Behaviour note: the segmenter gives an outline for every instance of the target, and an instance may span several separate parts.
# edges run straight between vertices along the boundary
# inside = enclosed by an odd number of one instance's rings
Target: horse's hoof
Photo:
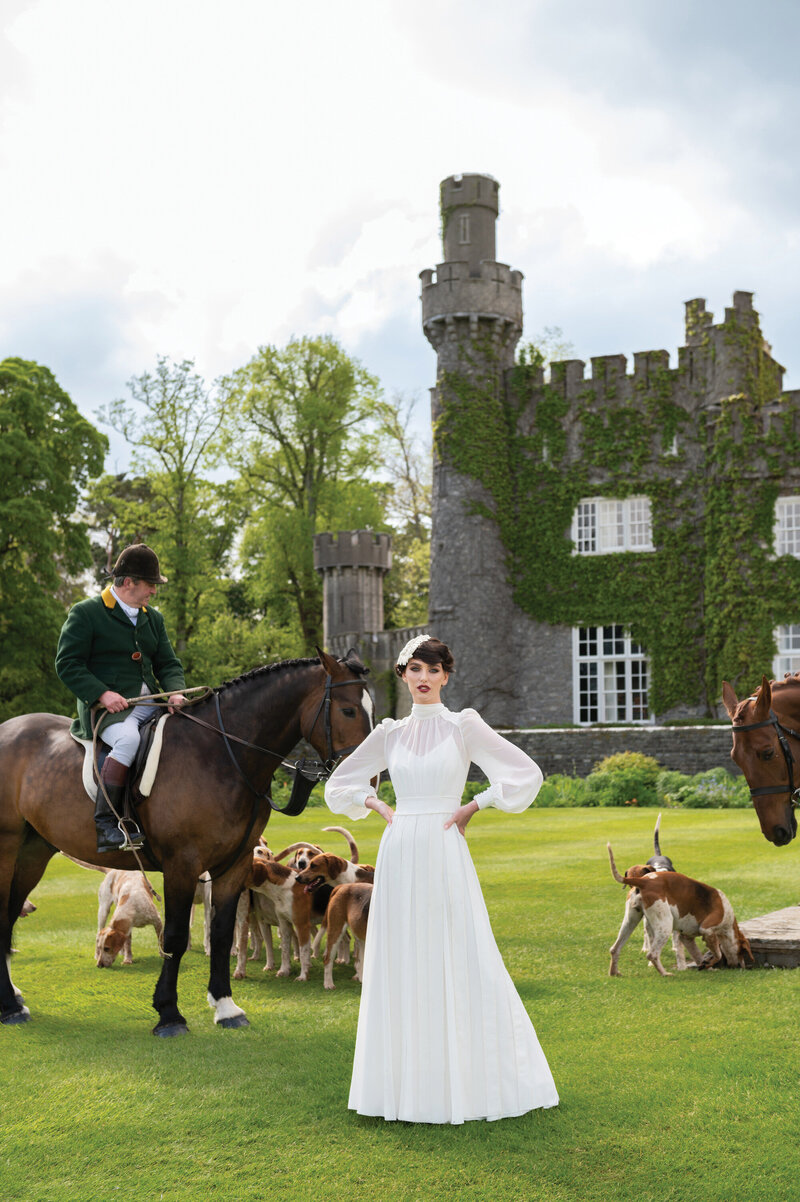
[[[152,1035],[162,1038],[170,1038],[174,1036],[184,1035],[189,1033],[189,1029],[185,1022],[172,1022],[174,1023],[157,1024],[152,1031]]]
[[[31,1021],[31,1017],[30,1012],[26,1006],[23,1006],[21,1010],[9,1011],[0,1014],[0,1024],[7,1025],[17,1025]]]
[[[226,1018],[219,1019],[216,1025],[221,1028],[230,1029],[249,1027],[250,1023],[244,1014],[240,1015],[236,1015]]]

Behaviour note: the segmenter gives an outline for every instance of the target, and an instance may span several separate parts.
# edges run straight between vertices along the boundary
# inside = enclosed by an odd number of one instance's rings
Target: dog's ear
[[[267,865],[272,862],[259,857],[254,856],[251,870],[247,884],[249,884],[253,887],[260,887],[268,878],[268,872]]]

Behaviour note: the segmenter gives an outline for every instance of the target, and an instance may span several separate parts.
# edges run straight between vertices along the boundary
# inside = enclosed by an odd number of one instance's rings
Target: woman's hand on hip
[[[479,808],[476,801],[472,801],[459,807],[445,823],[444,827],[445,831],[455,824],[462,836],[465,836],[465,829],[472,816],[476,813]]]
[[[393,811],[389,805],[375,796],[370,796],[365,801],[366,807],[373,810],[385,819],[386,825],[391,825],[393,820]]]

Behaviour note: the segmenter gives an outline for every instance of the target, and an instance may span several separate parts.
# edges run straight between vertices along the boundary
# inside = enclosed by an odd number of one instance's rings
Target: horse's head
[[[797,833],[797,823],[793,811],[794,793],[800,784],[800,771],[795,780],[795,768],[800,766],[794,758],[789,739],[800,737],[783,723],[790,721],[794,727],[797,721],[787,708],[788,697],[783,694],[787,681],[774,687],[765,675],[755,695],[739,701],[733,688],[728,682],[723,682],[723,701],[732,722],[733,738],[731,756],[746,778],[764,837],[778,846],[788,845]],[[796,741],[794,751],[800,746]]]
[[[374,710],[366,679],[367,669],[352,651],[341,661],[323,651],[319,651],[320,664],[319,681],[304,700],[300,715],[303,736],[310,742],[325,763],[330,763],[349,753],[365,739],[373,727]]]

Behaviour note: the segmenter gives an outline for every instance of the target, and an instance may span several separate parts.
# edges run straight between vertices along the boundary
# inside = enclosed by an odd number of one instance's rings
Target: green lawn
[[[252,966],[233,992],[253,1023],[248,1030],[219,1031],[205,1002],[207,972],[200,913],[194,927],[195,947],[183,960],[180,1001],[192,1032],[186,1038],[161,1041],[149,1035],[156,1016],[148,1004],[160,965],[152,929],[134,933],[134,966],[100,971],[93,961],[98,876],[57,857],[34,895],[39,911],[18,924],[12,970],[35,1021],[0,1031],[0,1199],[30,1202],[252,1200],[434,1199],[538,1202],[742,1202],[800,1198],[800,1172],[797,1026],[800,1019],[800,973],[775,970],[692,972],[662,979],[647,967],[636,936],[622,953],[620,980],[607,977],[608,953],[622,918],[625,891],[611,879],[605,846],[611,840],[619,867],[645,860],[652,850],[653,810],[533,810],[513,818],[486,811],[470,824],[470,842],[502,953],[539,1033],[561,1094],[560,1108],[494,1124],[439,1128],[359,1118],[345,1109],[360,988],[344,967],[336,970],[337,990],[325,993],[319,964],[306,985],[277,979]],[[799,847],[776,849],[763,840],[753,811],[665,811],[661,844],[680,870],[724,888],[740,920],[800,901]],[[331,816],[318,808],[293,821],[275,816],[267,833],[273,849],[304,837],[338,850],[339,836],[320,834]],[[353,826],[364,861],[373,861],[381,827],[374,817]]]

